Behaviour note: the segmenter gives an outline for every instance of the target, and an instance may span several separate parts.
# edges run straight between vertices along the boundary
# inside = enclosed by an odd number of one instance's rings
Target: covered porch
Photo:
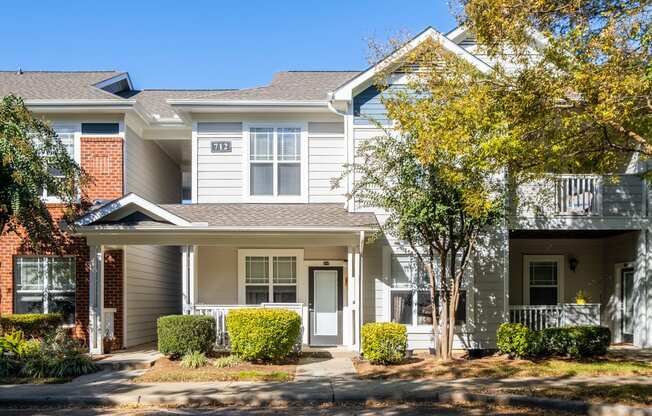
[[[131,193],[88,214],[76,223],[76,233],[84,236],[95,255],[90,262],[89,327],[91,352],[102,353],[104,336],[110,328],[111,318],[103,304],[104,257],[98,254],[108,249],[139,253],[137,247],[161,247],[176,253],[178,264],[171,266],[177,277],[171,290],[161,296],[175,296],[180,306],[177,313],[215,316],[218,347],[228,347],[228,330],[226,326],[228,311],[235,308],[282,308],[297,312],[302,320],[302,344],[314,346],[342,345],[355,350],[360,346],[360,329],[362,321],[364,251],[366,238],[376,227],[375,215],[368,213],[350,213],[338,204],[229,204],[155,205]],[[156,299],[147,299],[154,313],[142,324],[155,334],[156,318],[167,313],[156,314]],[[123,319],[126,327],[136,317],[127,307]],[[125,299],[138,295],[125,283]],[[129,279],[128,270],[124,278]]]
[[[645,239],[640,237],[646,233],[635,230],[519,230],[510,232],[509,247],[509,322],[522,323],[535,330],[573,325],[600,325],[609,327],[612,332],[612,343],[644,344],[645,313],[641,285],[645,280]]]

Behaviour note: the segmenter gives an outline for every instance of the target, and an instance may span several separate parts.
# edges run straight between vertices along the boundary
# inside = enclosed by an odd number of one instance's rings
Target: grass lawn
[[[402,364],[390,366],[373,365],[366,361],[354,360],[354,365],[360,378],[394,378],[405,379],[428,378],[443,378],[447,379],[480,377],[485,378],[549,377],[558,376],[590,376],[609,375],[616,376],[639,375],[652,375],[652,363],[639,362],[607,357],[603,359],[597,359],[579,362],[565,359],[554,358],[536,361],[522,360],[512,360],[502,356],[493,356],[475,359],[456,359],[447,363],[440,362],[430,355],[422,354],[408,359]]]
[[[9,376],[7,377],[0,377],[0,385],[23,384],[59,384],[68,382],[72,380],[72,377],[57,377],[39,378],[25,377]]]
[[[258,364],[243,362],[224,368],[219,368],[214,366],[215,359],[210,359],[207,366],[196,369],[190,369],[182,367],[179,361],[173,361],[166,358],[160,358],[154,366],[142,375],[133,380],[137,383],[168,382],[197,382],[220,381],[289,381],[293,380],[296,367],[296,361],[280,364]]]
[[[527,388],[505,389],[503,393],[520,394],[543,397],[556,398],[570,400],[581,400],[596,403],[619,404],[633,406],[643,406],[648,407],[652,405],[652,385],[636,384],[589,385],[583,384],[578,384],[559,386],[532,386]]]

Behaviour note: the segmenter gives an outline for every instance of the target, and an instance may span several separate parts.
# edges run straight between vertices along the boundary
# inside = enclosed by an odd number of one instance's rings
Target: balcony
[[[542,178],[519,185],[514,196],[514,214],[519,218],[555,217],[572,219],[577,218],[608,217],[640,217],[646,215],[645,192],[644,185],[640,176],[632,174],[604,175],[563,174],[559,175],[548,175]]]

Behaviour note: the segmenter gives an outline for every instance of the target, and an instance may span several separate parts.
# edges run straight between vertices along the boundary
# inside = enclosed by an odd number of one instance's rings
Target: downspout
[[[329,92],[328,97],[329,99],[327,105],[328,109],[333,113],[342,117],[344,124],[345,150],[345,159],[349,164],[349,149],[348,142],[349,138],[348,129],[348,122],[346,118],[347,113],[338,111],[333,105],[333,92]],[[344,209],[348,211],[349,209],[349,201],[348,196],[344,203]],[[347,181],[346,195],[349,195],[351,191],[349,188],[349,181]]]

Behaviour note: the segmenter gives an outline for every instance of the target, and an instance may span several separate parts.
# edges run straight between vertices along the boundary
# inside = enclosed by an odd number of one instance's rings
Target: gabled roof
[[[98,229],[107,230],[176,230],[181,229],[195,231],[324,231],[352,231],[376,229],[378,224],[374,214],[367,212],[350,213],[340,204],[317,203],[287,204],[259,204],[235,203],[213,204],[154,204],[135,194],[130,193],[86,214],[74,223],[79,231]]]
[[[26,100],[109,100],[124,101],[124,98],[101,89],[96,85],[108,80],[127,73],[116,71],[0,71],[0,97],[12,94],[20,96]]]
[[[389,55],[381,61],[334,89],[330,96],[334,100],[350,100],[353,95],[372,83],[373,78],[381,69],[393,64],[394,62],[399,63],[400,59],[419,45],[428,39],[432,39],[438,42],[446,49],[474,65],[480,70],[484,72],[490,71],[491,67],[486,63],[467,51],[438,31],[432,27],[428,27],[403,46]]]

